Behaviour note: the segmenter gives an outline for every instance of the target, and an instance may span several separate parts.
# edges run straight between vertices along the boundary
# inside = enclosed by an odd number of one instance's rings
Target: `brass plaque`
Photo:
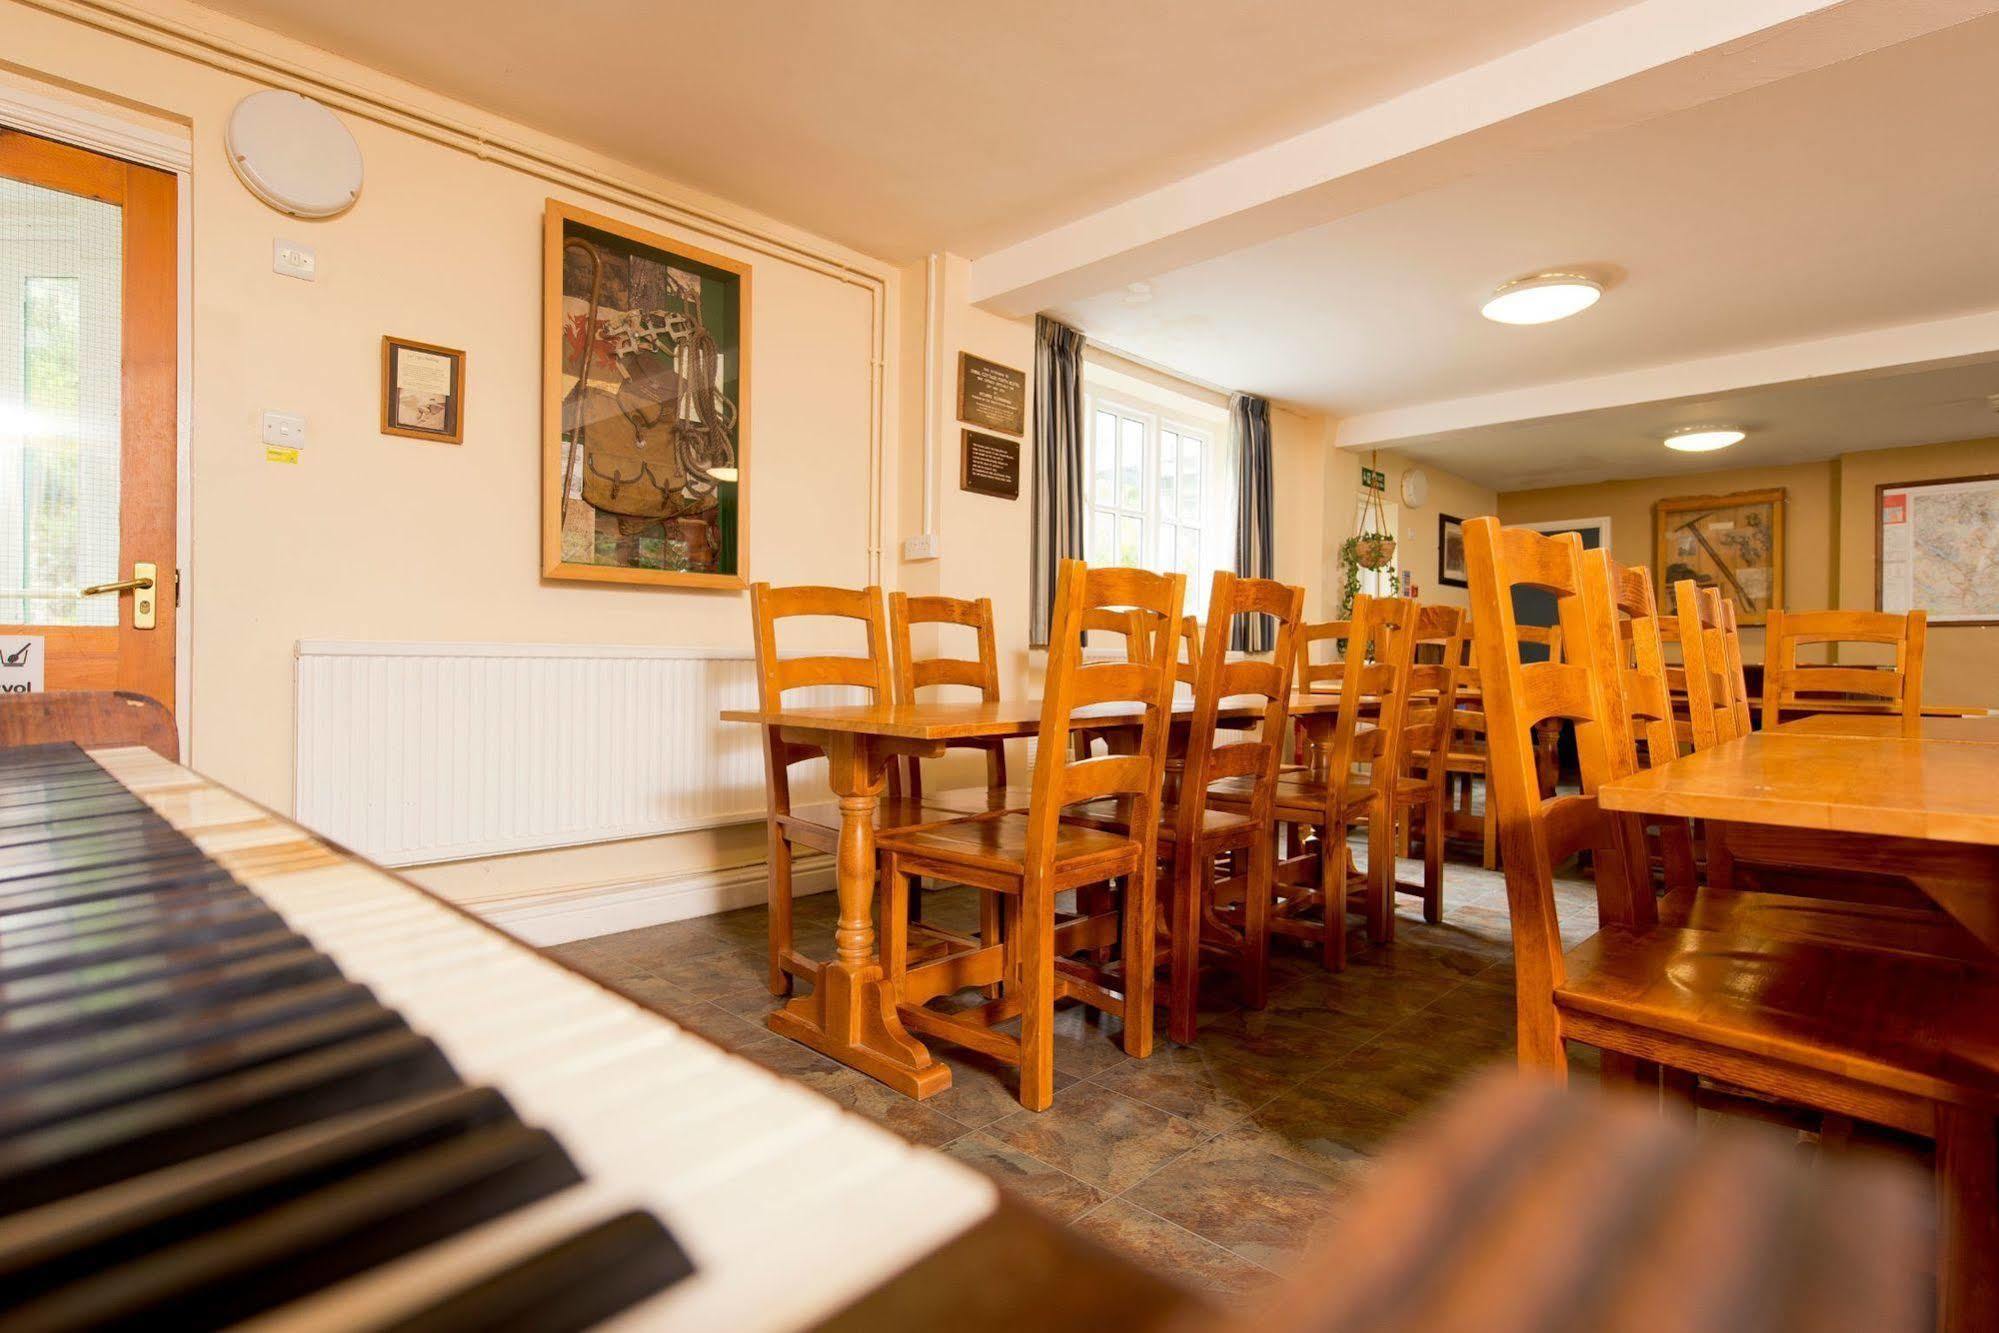
[[[1025,434],[1026,376],[1023,372],[961,351],[959,361],[958,419],[967,424],[1016,436]]]
[[[961,489],[998,498],[1018,499],[1020,494],[1020,442],[967,429],[961,432]]]

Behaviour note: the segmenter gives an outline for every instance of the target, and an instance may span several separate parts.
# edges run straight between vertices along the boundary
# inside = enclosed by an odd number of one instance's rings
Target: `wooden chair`
[[[1195,666],[1195,700],[1177,784],[1165,803],[1157,839],[1161,871],[1170,893],[1162,896],[1169,941],[1169,1037],[1182,1045],[1195,1041],[1200,967],[1204,959],[1223,960],[1239,972],[1244,1005],[1259,1010],[1267,1004],[1268,914],[1272,898],[1274,793],[1281,762],[1295,654],[1293,636],[1303,616],[1304,589],[1267,580],[1245,579],[1218,570],[1212,583],[1207,627]],[[1277,619],[1275,650],[1271,662],[1227,659],[1231,630],[1237,615],[1264,614]],[[1220,700],[1252,696],[1263,700],[1263,715],[1252,740],[1219,725]],[[1075,808],[1070,818],[1097,827],[1126,828],[1115,802],[1097,801]],[[1246,871],[1217,883],[1214,869],[1220,857],[1247,861]]]
[[[774,587],[760,582],[750,587],[760,705],[767,709],[781,707],[788,691],[840,685],[865,689],[874,703],[890,702],[894,689],[880,587],[855,590],[813,586]],[[793,977],[817,978],[818,965],[795,951],[792,918],[792,862],[796,845],[827,854],[836,852],[841,819],[837,800],[793,807],[789,774],[794,765],[823,755],[821,749],[784,740],[776,727],[764,728],[769,894],[769,985],[773,995],[789,994]],[[828,617],[858,622],[865,631],[866,655],[778,656],[777,622],[798,617]],[[906,797],[886,796],[877,805],[876,828],[887,829],[949,817]]]
[[[987,598],[972,600],[935,596],[913,596],[897,591],[889,596],[889,635],[895,663],[895,702],[916,703],[922,690],[957,686],[979,690],[979,698],[992,703],[1001,699],[992,601]],[[926,791],[921,760],[910,758],[891,771],[891,794],[903,794],[929,808],[972,814],[1026,806],[1029,788],[1008,786],[1005,740],[977,738],[947,742],[945,748],[978,751],[985,757],[985,786]],[[964,627],[975,632],[976,658],[917,656],[912,629],[924,625]]]
[[[1734,1083],[1756,1094],[1937,1137],[1941,1205],[1941,1326],[1989,1328],[1999,1284],[1999,981],[1984,967],[1747,933],[1679,928],[1657,922],[1648,871],[1627,819],[1607,817],[1594,798],[1600,784],[1633,771],[1637,761],[1619,714],[1617,651],[1610,590],[1603,578],[1586,576],[1581,545],[1573,534],[1551,537],[1481,518],[1464,525],[1514,938],[1519,1061],[1526,1068],[1565,1078],[1568,1040],[1600,1048],[1607,1078],[1623,1079],[1655,1062],[1678,1074]],[[1512,591],[1523,584],[1556,596],[1569,653],[1564,663],[1523,665],[1511,649]],[[1552,869],[1584,847],[1594,851],[1601,929],[1571,950],[1562,948]],[[1549,716],[1575,721],[1583,789],[1543,799],[1532,761],[1531,728]]]
[[[1319,945],[1327,968],[1343,970],[1347,959],[1346,919],[1354,877],[1347,844],[1348,831],[1361,822],[1368,827],[1369,868],[1361,882],[1370,937],[1380,943],[1392,938],[1395,861],[1395,804],[1398,785],[1414,785],[1400,771],[1417,610],[1409,599],[1375,598],[1357,595],[1346,635],[1348,647],[1341,671],[1341,698],[1331,742],[1321,748],[1310,771],[1280,773],[1275,792],[1275,820],[1290,842],[1278,869],[1270,930]],[[1363,711],[1375,714],[1370,726],[1360,725]]]
[[[1702,588],[1692,580],[1680,580],[1674,584],[1676,636],[1680,644],[1692,746],[1701,751],[1745,733],[1746,710],[1736,706],[1736,679],[1729,670],[1722,596],[1716,588]]]
[[[972,816],[925,828],[883,832],[876,844],[885,856],[884,971],[904,998],[897,1011],[911,1031],[949,1040],[1021,1067],[1020,1101],[1031,1110],[1046,1109],[1053,1097],[1053,1006],[1070,997],[1123,1018],[1124,1050],[1135,1057],[1149,1055],[1153,1038],[1155,872],[1160,794],[1172,708],[1174,635],[1184,600],[1184,577],[1123,568],[1093,569],[1071,559],[1062,563],[1056,592],[1050,659],[1029,809]],[[913,971],[907,968],[905,929],[909,878],[912,874],[945,878],[1005,896],[1003,943]],[[1126,608],[1146,616],[1150,660],[1140,663],[1084,663],[1080,628],[1087,610]],[[1126,753],[1090,758],[1071,757],[1071,714],[1078,708],[1110,702],[1135,705],[1136,740]],[[1121,912],[1093,913],[1057,925],[1056,895],[1113,881],[1122,882]],[[1063,821],[1065,808],[1107,797],[1123,798],[1127,834]],[[927,1007],[927,1000],[997,980],[1005,987],[1000,998],[949,1014]],[[1093,967],[1068,956],[1115,941],[1122,947],[1115,972]],[[1022,1020],[1017,1038],[998,1027],[1017,1015]]]
[[[1424,869],[1421,887],[1393,881],[1395,891],[1415,894],[1423,899],[1425,920],[1433,924],[1442,921],[1444,854],[1449,797],[1446,788],[1451,750],[1458,733],[1457,683],[1466,644],[1463,610],[1453,606],[1425,605],[1418,608],[1413,638],[1414,652],[1433,660],[1412,662],[1406,703],[1407,717],[1403,740],[1405,781],[1396,785],[1397,817],[1406,832],[1421,823]]]
[[[137,745],[149,748],[171,762],[179,762],[178,738],[174,720],[167,707],[150,697],[129,691],[59,691],[44,693],[0,696],[0,746],[32,745],[71,741],[85,748]]]
[[[1753,729],[1754,723],[1736,603],[1733,598],[1723,598],[1721,602],[1721,625],[1724,647],[1724,666],[1729,678],[1735,715],[1736,735],[1746,735]]]
[[[1816,698],[1857,695],[1880,701],[1878,712],[1901,715],[1903,735],[1917,738],[1921,733],[1922,684],[1926,636],[1926,612],[1918,610],[1903,614],[1870,611],[1838,610],[1795,612],[1771,611],[1766,622],[1763,716],[1766,730],[1780,723],[1785,712],[1811,712]],[[1801,645],[1856,643],[1892,646],[1894,663],[1881,667],[1843,665],[1821,666],[1797,664],[1797,650]]]

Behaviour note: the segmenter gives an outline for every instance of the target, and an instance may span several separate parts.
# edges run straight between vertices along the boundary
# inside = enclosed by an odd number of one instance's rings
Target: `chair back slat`
[[[780,709],[789,690],[819,686],[851,686],[867,689],[870,703],[885,705],[894,700],[894,684],[881,589],[875,586],[857,590],[808,585],[777,587],[761,582],[751,585],[751,610],[760,708]],[[779,621],[811,617],[858,621],[865,630],[865,657],[821,655],[782,658],[777,643]],[[783,741],[776,727],[764,727],[768,805],[772,816],[790,813],[788,770],[792,765],[824,754],[820,748]]]
[[[1352,620],[1340,620],[1299,626],[1295,635],[1297,646],[1296,687],[1301,690],[1327,690],[1340,688],[1344,675],[1344,657],[1339,646],[1350,637]],[[1314,646],[1325,643],[1332,660],[1312,661]]]
[[[1785,711],[1811,711],[1814,695],[1856,695],[1879,702],[1879,712],[1901,715],[1903,735],[1920,736],[1923,674],[1927,632],[1927,613],[1919,609],[1903,614],[1876,611],[1838,610],[1791,612],[1772,610],[1766,620],[1763,712],[1765,729],[1776,726]],[[1892,645],[1893,663],[1876,667],[1853,665],[1800,665],[1796,659],[1799,646],[1841,644]]]
[[[1575,533],[1551,535],[1501,527],[1496,518],[1482,517],[1464,524],[1474,643],[1479,667],[1488,742],[1489,814],[1498,817],[1514,942],[1521,1062],[1550,1068],[1559,1062],[1559,1038],[1546,1019],[1554,988],[1564,981],[1564,953],[1553,888],[1554,867],[1581,848],[1593,851],[1600,912],[1634,903],[1640,888],[1632,847],[1619,823],[1606,817],[1595,799],[1600,783],[1619,774],[1614,742],[1626,733],[1616,720],[1617,641],[1609,610],[1610,592],[1604,580],[1586,577],[1581,542]],[[1583,791],[1543,798],[1534,754],[1533,727],[1548,716],[1574,720]],[[1563,662],[1521,662],[1513,593],[1521,587],[1538,589],[1556,598]],[[1643,895],[1650,896],[1649,871],[1642,880]]]
[[[1722,602],[1722,624],[1725,652],[1725,667],[1730,677],[1735,709],[1737,735],[1747,735],[1752,729],[1752,706],[1747,686],[1745,660],[1742,648],[1738,611],[1734,599],[1728,598]]]
[[[1726,646],[1721,624],[1721,599],[1716,589],[1699,587],[1693,580],[1679,580],[1673,587],[1692,742],[1695,750],[1706,750],[1737,736],[1739,714],[1734,704],[1733,685],[1726,668]]]
[[[1412,770],[1414,758],[1421,756],[1424,778],[1433,791],[1432,799],[1441,800],[1454,726],[1458,689],[1466,640],[1465,614],[1462,608],[1443,605],[1423,605],[1418,607],[1413,638],[1414,653],[1434,660],[1413,662],[1410,668],[1402,742],[1403,769]]]
[[[1175,814],[1178,845],[1189,848],[1204,823],[1211,784],[1226,778],[1252,778],[1249,810],[1252,820],[1265,825],[1273,816],[1293,674],[1298,657],[1294,638],[1303,616],[1304,590],[1300,587],[1218,571],[1213,578],[1195,682],[1195,698]],[[1272,662],[1226,660],[1236,617],[1250,614],[1268,615],[1277,622]],[[1220,703],[1225,698],[1259,698],[1263,710],[1253,741],[1232,730],[1229,743],[1217,748]]]
[[[1341,821],[1340,808],[1349,785],[1373,786],[1383,802],[1391,802],[1402,763],[1404,732],[1419,610],[1410,598],[1376,598],[1363,593],[1356,596],[1350,620],[1338,711],[1322,767],[1328,825]],[[1362,725],[1363,711],[1373,714],[1370,724]]]
[[[978,689],[984,702],[998,701],[1000,694],[993,607],[990,598],[960,599],[935,595],[914,596],[895,591],[889,597],[889,631],[894,653],[896,703],[917,703],[918,691],[933,687],[955,686]],[[921,658],[915,652],[913,629],[928,625],[969,628],[974,631],[977,653],[976,659],[949,657]],[[1007,786],[1005,741],[989,738],[947,742],[947,749],[975,750],[985,753],[987,789],[996,793]],[[923,760],[910,756],[891,770],[891,786],[896,792],[919,798],[923,791]]]
[[[1058,574],[1029,816],[1027,862],[1029,875],[1045,875],[1052,864],[1063,806],[1108,796],[1123,797],[1124,812],[1147,865],[1156,854],[1160,796],[1172,710],[1177,640],[1185,593],[1185,577],[1124,568],[1092,569],[1079,560],[1064,560]],[[1112,703],[1136,704],[1137,742],[1131,753],[1092,758],[1072,758],[1073,713],[1080,707]],[[1094,612],[1116,612],[1130,628],[1127,640],[1144,654],[1139,662],[1084,664],[1082,630]]]

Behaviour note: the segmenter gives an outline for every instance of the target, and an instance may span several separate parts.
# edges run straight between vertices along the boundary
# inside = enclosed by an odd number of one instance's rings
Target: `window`
[[[1194,605],[1195,589],[1206,589],[1215,570],[1234,568],[1234,470],[1229,461],[1225,423],[1203,423],[1105,396],[1093,395],[1088,404],[1090,435],[1085,553],[1091,563],[1141,566],[1160,572],[1179,572],[1188,576],[1190,605]]]

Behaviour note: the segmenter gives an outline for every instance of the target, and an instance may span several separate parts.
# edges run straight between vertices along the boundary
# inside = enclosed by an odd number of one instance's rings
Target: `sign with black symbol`
[[[966,429],[962,432],[960,489],[997,498],[1016,499],[1020,496],[1020,444],[1015,441]]]
[[[44,690],[45,641],[43,637],[0,637],[0,695],[34,693]]]

